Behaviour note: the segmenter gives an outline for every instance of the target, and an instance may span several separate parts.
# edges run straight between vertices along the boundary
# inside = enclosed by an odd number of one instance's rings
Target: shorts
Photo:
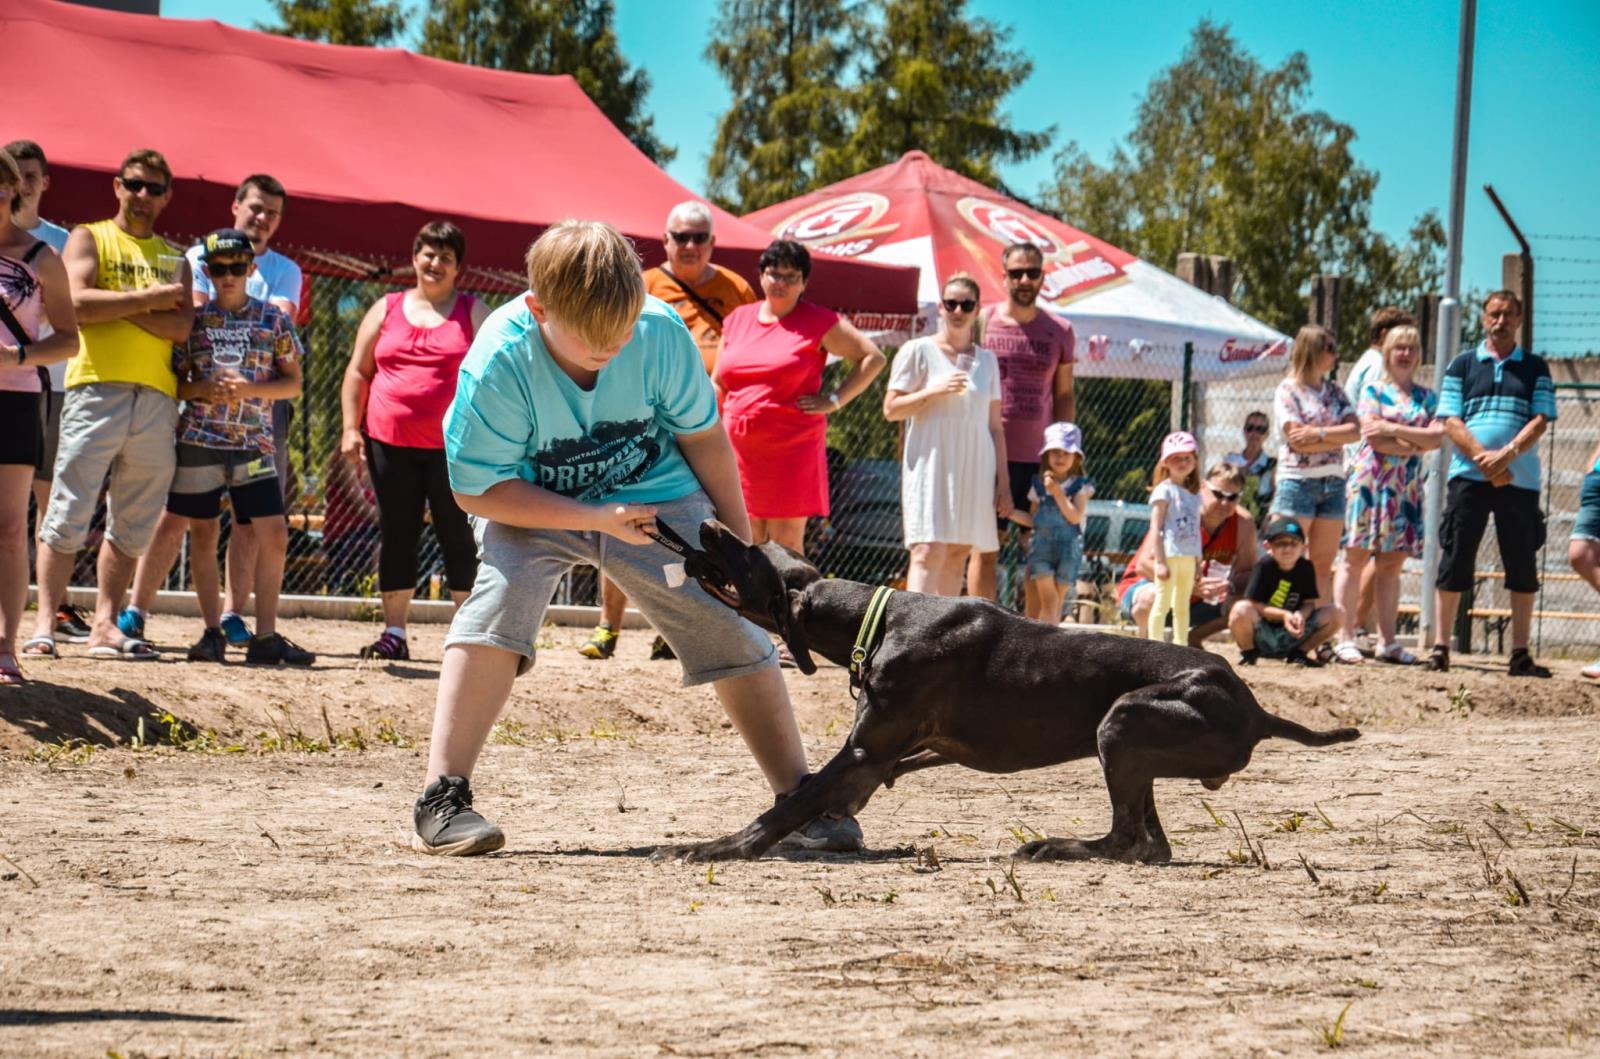
[[[36,467],[43,447],[40,413],[41,396],[38,392],[0,391],[0,465],[20,465]]]
[[[667,587],[662,567],[679,559],[659,544],[631,545],[599,532],[516,528],[474,517],[472,521],[479,551],[479,566],[471,592],[456,614],[444,643],[489,646],[520,654],[519,675],[532,667],[546,610],[562,576],[579,564],[593,565],[614,581],[662,635],[682,665],[684,687],[746,675],[777,665],[776,650],[767,634],[709,595],[692,580],[677,588]],[[702,522],[713,515],[712,503],[702,491],[654,505],[659,518],[688,539],[694,539]]]
[[[289,432],[293,415],[293,402],[289,400],[277,400],[273,402],[271,416],[271,432],[274,448],[272,459],[281,485],[286,487],[288,482],[289,456]]]
[[[1190,604],[1190,616],[1191,628],[1196,628],[1216,621],[1223,617],[1222,605],[1192,598]],[[1124,619],[1130,622],[1134,621],[1133,605],[1134,597],[1140,589],[1154,584],[1149,579],[1139,578],[1131,584],[1123,594],[1119,602],[1119,610]]]
[[[1026,575],[1029,581],[1049,577],[1061,584],[1071,586],[1076,584],[1083,559],[1082,533],[1040,532],[1036,531],[1033,536],[1026,564]]]
[[[1486,482],[1457,477],[1448,481],[1445,506],[1440,521],[1440,550],[1436,587],[1449,592],[1469,592],[1474,586],[1476,557],[1491,514],[1494,518],[1506,591],[1522,593],[1535,592],[1539,587],[1537,554],[1546,541],[1546,526],[1538,491],[1511,486],[1496,487]]]
[[[35,467],[35,480],[47,483],[51,480],[59,442],[62,409],[65,395],[64,391],[46,389],[41,393],[39,407],[43,441],[40,457]]]
[[[90,383],[68,389],[63,404],[59,445],[47,513],[40,534],[41,541],[58,553],[73,555],[85,545],[103,483],[107,483],[106,538],[125,556],[137,558],[147,551],[173,478],[179,411],[177,401],[158,389],[127,383]]]
[[[1271,513],[1293,516],[1300,519],[1344,519],[1346,500],[1346,480],[1341,474],[1315,478],[1279,477],[1271,508]]]
[[[177,466],[166,502],[166,511],[190,519],[214,519],[220,517],[223,492],[228,493],[234,522],[247,525],[252,519],[282,516],[285,510],[273,457],[254,451],[213,449],[181,442],[176,450]]]
[[[1572,540],[1600,541],[1600,471],[1590,471],[1584,478],[1581,485],[1579,510],[1575,519],[1571,536]]]
[[[1315,608],[1307,621],[1304,634],[1298,638],[1290,634],[1282,623],[1274,623],[1258,617],[1254,626],[1254,636],[1255,650],[1264,658],[1282,658],[1299,647],[1331,617],[1331,610],[1323,605]]]

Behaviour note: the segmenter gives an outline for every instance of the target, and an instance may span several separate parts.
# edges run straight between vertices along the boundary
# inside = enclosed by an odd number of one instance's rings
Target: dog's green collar
[[[884,615],[888,600],[895,590],[886,586],[879,586],[875,590],[864,615],[850,657],[849,671],[852,690],[857,692],[863,683],[870,658],[877,648],[882,638]]]

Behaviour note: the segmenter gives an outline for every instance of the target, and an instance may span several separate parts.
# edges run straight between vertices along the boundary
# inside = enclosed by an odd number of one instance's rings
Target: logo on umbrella
[[[1082,295],[1107,283],[1121,278],[1122,270],[1093,247],[1086,238],[1065,243],[1042,223],[1026,216],[1009,206],[970,195],[957,202],[957,210],[964,219],[980,232],[1004,246],[1027,241],[1039,247],[1044,257],[1044,275],[1041,296],[1050,301],[1063,302]]]
[[[890,202],[885,196],[870,192],[858,192],[825,200],[807,207],[790,215],[773,228],[775,238],[795,240],[840,256],[852,256],[863,252],[871,247],[873,240],[865,237],[880,235],[898,228],[898,224],[873,226],[889,210]],[[836,245],[847,239],[854,240],[847,246]]]

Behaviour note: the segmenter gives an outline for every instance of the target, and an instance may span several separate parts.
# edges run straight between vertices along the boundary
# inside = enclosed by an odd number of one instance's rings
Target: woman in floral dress
[[[1347,478],[1344,546],[1346,556],[1336,579],[1336,594],[1344,609],[1341,641],[1335,647],[1335,658],[1342,663],[1359,664],[1364,660],[1355,643],[1360,579],[1345,572],[1363,569],[1370,554],[1375,556],[1374,599],[1381,641],[1375,656],[1379,661],[1413,665],[1417,659],[1395,640],[1401,571],[1406,557],[1420,557],[1423,549],[1423,453],[1438,449],[1444,438],[1444,425],[1434,419],[1438,395],[1413,381],[1421,356],[1420,332],[1413,326],[1392,327],[1383,340],[1384,372],[1370,379],[1358,396],[1356,412],[1361,422],[1361,443]]]

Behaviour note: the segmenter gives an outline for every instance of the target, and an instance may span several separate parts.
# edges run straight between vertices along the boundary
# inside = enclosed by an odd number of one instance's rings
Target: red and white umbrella
[[[934,163],[924,152],[912,150],[896,162],[742,218],[780,237],[805,243],[815,254],[920,267],[919,315],[859,314],[855,322],[880,342],[893,345],[934,329],[941,278],[963,271],[978,279],[985,303],[999,300],[1004,290],[1000,254],[1008,244],[1027,241],[1038,245],[1044,253],[1043,307],[1071,320],[1079,339],[1077,375],[1173,379],[1182,374],[1182,346],[1193,342],[1192,380],[1204,381],[1283,372],[1290,342],[1287,337],[1217,297],[1204,292],[1122,250]]]

